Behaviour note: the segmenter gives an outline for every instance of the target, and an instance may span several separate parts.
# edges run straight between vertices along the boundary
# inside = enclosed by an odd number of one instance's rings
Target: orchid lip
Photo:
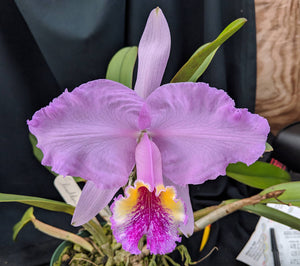
[[[113,214],[111,218],[112,224],[112,230],[117,241],[122,243],[124,249],[134,254],[139,254],[138,244],[141,238],[145,235],[147,239],[147,246],[151,253],[156,254],[164,254],[172,251],[176,247],[176,243],[182,239],[179,236],[178,227],[182,224],[186,223],[187,219],[185,212],[185,206],[182,201],[176,198],[176,192],[175,188],[170,186],[166,187],[162,185],[157,186],[152,192],[149,189],[149,185],[137,179],[133,187],[128,187],[125,193],[125,197],[119,196],[115,201],[111,207]]]

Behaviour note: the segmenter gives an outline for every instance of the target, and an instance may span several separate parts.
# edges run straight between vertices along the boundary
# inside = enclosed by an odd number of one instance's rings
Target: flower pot
[[[67,247],[72,245],[73,243],[69,241],[63,241],[55,250],[51,258],[50,262],[50,266],[54,266],[55,264],[59,259],[62,253],[65,249]],[[82,231],[77,234],[83,237],[85,237],[89,236],[89,233],[86,231]]]

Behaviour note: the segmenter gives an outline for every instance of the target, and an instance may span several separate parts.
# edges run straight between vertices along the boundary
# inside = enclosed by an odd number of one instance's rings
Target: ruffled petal
[[[87,181],[83,189],[75,210],[72,220],[72,225],[79,226],[89,221],[99,213],[102,209],[108,205],[108,204],[113,198],[116,193],[120,187],[116,187],[111,189],[100,189],[91,181]]]
[[[229,163],[243,162],[249,165],[253,163],[261,156],[265,149],[265,144],[269,130],[269,126],[267,120],[258,115],[249,113],[246,109],[238,109],[234,107],[234,102],[224,91],[209,87],[209,85],[204,83],[177,83],[175,84],[167,84],[155,90],[146,100],[151,117],[151,126],[148,133],[161,152],[163,168],[163,175],[177,184],[200,184],[209,179],[215,179],[217,176],[226,174],[226,168]]]
[[[36,112],[31,121],[28,121],[29,129],[38,139],[38,146],[42,151],[44,155],[42,163],[48,166],[52,166],[52,170],[62,175],[79,176],[87,180],[93,181],[98,187],[109,188],[124,185],[134,165],[135,160],[134,155],[139,128],[138,127],[139,112],[144,104],[143,99],[136,95],[135,92],[126,87],[121,84],[107,80],[95,80],[82,85],[70,92],[66,91],[47,106]]]
[[[178,234],[178,226],[186,221],[184,205],[181,201],[176,199],[176,190],[172,187],[166,187],[157,195],[155,190],[151,193],[142,181],[137,181],[134,187],[128,187],[126,191],[126,198],[120,195],[115,201],[111,207],[113,214],[111,218],[113,234],[118,242],[122,243],[122,248],[133,254],[138,254],[141,252],[138,248],[139,241],[144,234],[147,239],[147,246],[151,254],[165,254],[174,250],[176,246],[175,242],[181,240]]]
[[[160,8],[155,8],[149,15],[145,29],[140,41],[138,51],[138,67],[137,78],[135,86],[135,90],[139,96],[145,98],[155,89],[160,86],[164,72],[166,67],[170,52],[171,40],[169,28],[166,20]]]
[[[136,148],[135,156],[136,160],[137,178],[142,181],[149,186],[149,190],[152,192],[154,188],[160,185],[163,185],[162,170],[162,165],[160,152],[157,147],[149,138],[147,134],[144,134],[141,139]]]
[[[171,186],[176,188],[177,194],[177,198],[183,202],[185,206],[185,209],[187,217],[187,221],[184,223],[180,224],[179,228],[182,233],[187,237],[191,236],[194,232],[194,216],[189,193],[189,189],[188,185],[183,186],[174,184],[170,179],[165,178],[163,183],[167,186]]]

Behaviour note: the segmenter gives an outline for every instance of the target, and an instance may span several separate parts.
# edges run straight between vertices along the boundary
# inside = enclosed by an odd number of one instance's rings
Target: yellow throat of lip
[[[155,193],[155,195],[160,201],[162,207],[167,211],[174,221],[179,222],[184,222],[186,217],[184,203],[180,199],[176,199],[176,191],[174,187],[168,186],[166,187],[162,184],[155,187],[155,189],[150,193]],[[150,186],[139,180],[135,182],[134,187],[127,187],[125,194],[127,196],[115,202],[115,208],[116,212],[115,221],[120,224],[134,211],[139,199],[140,195],[140,188],[145,187],[150,191]]]

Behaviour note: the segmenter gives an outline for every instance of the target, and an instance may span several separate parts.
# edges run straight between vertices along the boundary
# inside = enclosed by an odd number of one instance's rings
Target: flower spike
[[[88,181],[84,188],[75,211],[72,222],[76,225],[81,225],[97,214],[110,200],[118,189],[126,184],[129,176],[135,164],[137,169],[137,180],[133,187],[128,187],[125,192],[125,197],[119,196],[111,207],[113,214],[111,218],[114,236],[122,244],[124,249],[135,254],[139,254],[138,243],[144,234],[147,238],[147,245],[152,254],[164,254],[172,251],[180,240],[178,229],[187,236],[193,233],[194,222],[192,208],[189,195],[188,184],[199,184],[224,174],[229,163],[243,162],[249,165],[257,160],[264,151],[269,128],[267,120],[244,109],[234,108],[234,102],[224,91],[213,88],[204,83],[183,83],[169,84],[159,87],[166,67],[170,51],[170,33],[167,22],[161,10],[157,8],[151,12],[139,45],[138,55],[139,59],[135,92],[119,83],[107,80],[95,80],[82,85],[70,92],[66,91],[46,107],[36,112],[31,121],[27,122],[30,130],[38,139],[38,146],[44,154],[42,164],[52,167],[52,170],[62,175],[80,176]]]

